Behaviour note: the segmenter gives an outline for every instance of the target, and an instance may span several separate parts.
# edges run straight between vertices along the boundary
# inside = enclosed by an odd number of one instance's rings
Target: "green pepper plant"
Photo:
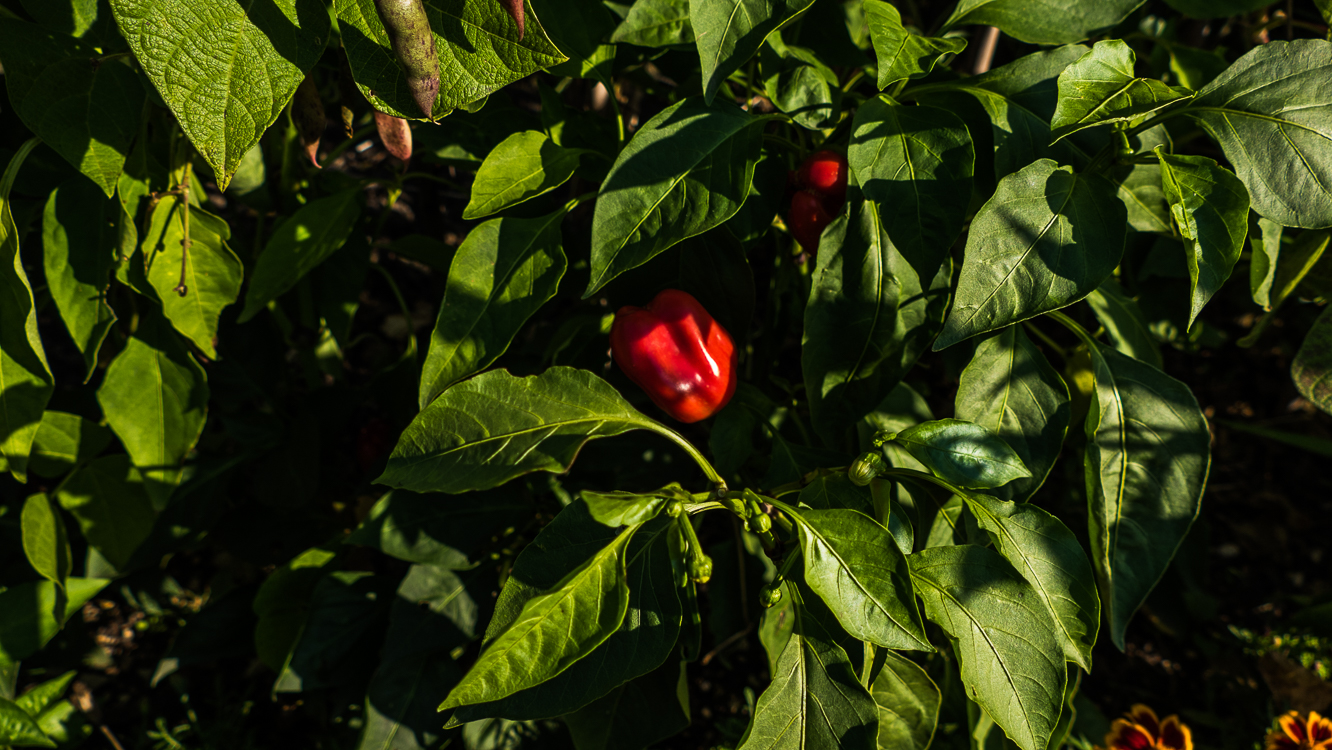
[[[1251,347],[1276,320],[1303,327],[1326,298],[1332,221],[1332,56],[1326,0],[1064,0],[853,0],[2,0],[0,42],[7,102],[0,115],[0,469],[0,746],[64,747],[119,733],[128,747],[510,748],[565,743],[581,750],[632,750],[687,742],[747,750],[1010,746],[1038,750],[1071,744],[1080,677],[1124,648],[1128,629],[1199,516],[1210,463],[1210,425],[1188,385],[1168,372],[1218,335],[1207,305],[1220,293],[1252,298]],[[1321,312],[1290,373],[1310,404],[1332,413],[1332,312]],[[730,664],[735,707],[700,712],[692,674]],[[161,644],[149,670],[114,669],[138,631]],[[125,606],[141,628],[91,642],[87,626]],[[91,668],[112,677],[78,683],[92,714],[60,698]]]

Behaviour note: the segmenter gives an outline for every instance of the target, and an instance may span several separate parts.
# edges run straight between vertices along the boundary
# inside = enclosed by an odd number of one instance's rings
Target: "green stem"
[[[371,263],[370,267],[382,275],[389,286],[397,302],[409,328],[409,333],[406,348],[402,358],[415,360],[417,348],[414,327],[412,323],[411,312],[398,286],[389,272],[377,263]]]
[[[1052,311],[1045,314],[1062,325],[1073,333],[1090,349],[1095,350],[1097,345],[1096,340],[1083,327],[1066,315],[1058,311]]]
[[[565,205],[563,210],[567,213],[572,211],[577,207],[586,201],[595,199],[598,195],[598,192],[592,191],[578,196],[570,200]]]
[[[680,434],[657,422],[650,422],[650,429],[674,442],[679,446],[692,458],[719,490],[726,491],[726,482],[716,470],[697,448]]]
[[[1068,360],[1068,353],[1050,337],[1029,321],[1024,321],[1023,325],[1029,331],[1036,335],[1044,343],[1059,355],[1061,359]]]
[[[898,476],[914,480],[918,482],[928,482],[936,485],[955,495],[968,496],[968,491],[929,473],[911,469],[891,467],[884,471],[880,472],[880,477]]]

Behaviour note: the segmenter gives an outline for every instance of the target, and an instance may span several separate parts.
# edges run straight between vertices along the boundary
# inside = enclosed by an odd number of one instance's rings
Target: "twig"
[[[737,641],[742,639],[748,635],[753,629],[753,624],[727,638],[700,659],[700,665],[705,666],[716,656],[722,651]]]
[[[999,33],[999,28],[987,25],[981,38],[973,68],[973,75],[978,75],[986,72],[990,69]]]
[[[188,259],[191,242],[189,227],[189,170],[186,169],[179,187],[181,194],[182,226],[183,236],[181,240],[182,254],[180,276],[178,285],[172,289],[181,297],[185,297],[189,289],[186,285],[187,267]]]
[[[124,750],[123,746],[114,735],[110,729],[106,724],[100,724],[99,729],[113,746],[117,750]]]

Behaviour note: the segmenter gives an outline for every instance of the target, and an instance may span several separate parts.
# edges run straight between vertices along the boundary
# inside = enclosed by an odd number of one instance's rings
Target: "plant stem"
[[[1059,355],[1061,359],[1068,360],[1068,353],[1050,337],[1029,321],[1024,321],[1023,325],[1043,342]]]
[[[724,492],[726,488],[726,482],[709,462],[694,445],[678,433],[662,424],[649,420],[650,428],[679,445],[698,465],[714,484],[718,490]]]

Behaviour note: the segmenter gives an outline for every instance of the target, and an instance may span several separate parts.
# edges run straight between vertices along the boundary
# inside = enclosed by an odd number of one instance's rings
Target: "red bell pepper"
[[[730,335],[689,293],[666,288],[645,307],[625,306],[616,311],[610,334],[612,356],[617,366],[663,410],[680,422],[691,423],[707,418],[723,407],[733,396],[737,382],[735,349]]]

